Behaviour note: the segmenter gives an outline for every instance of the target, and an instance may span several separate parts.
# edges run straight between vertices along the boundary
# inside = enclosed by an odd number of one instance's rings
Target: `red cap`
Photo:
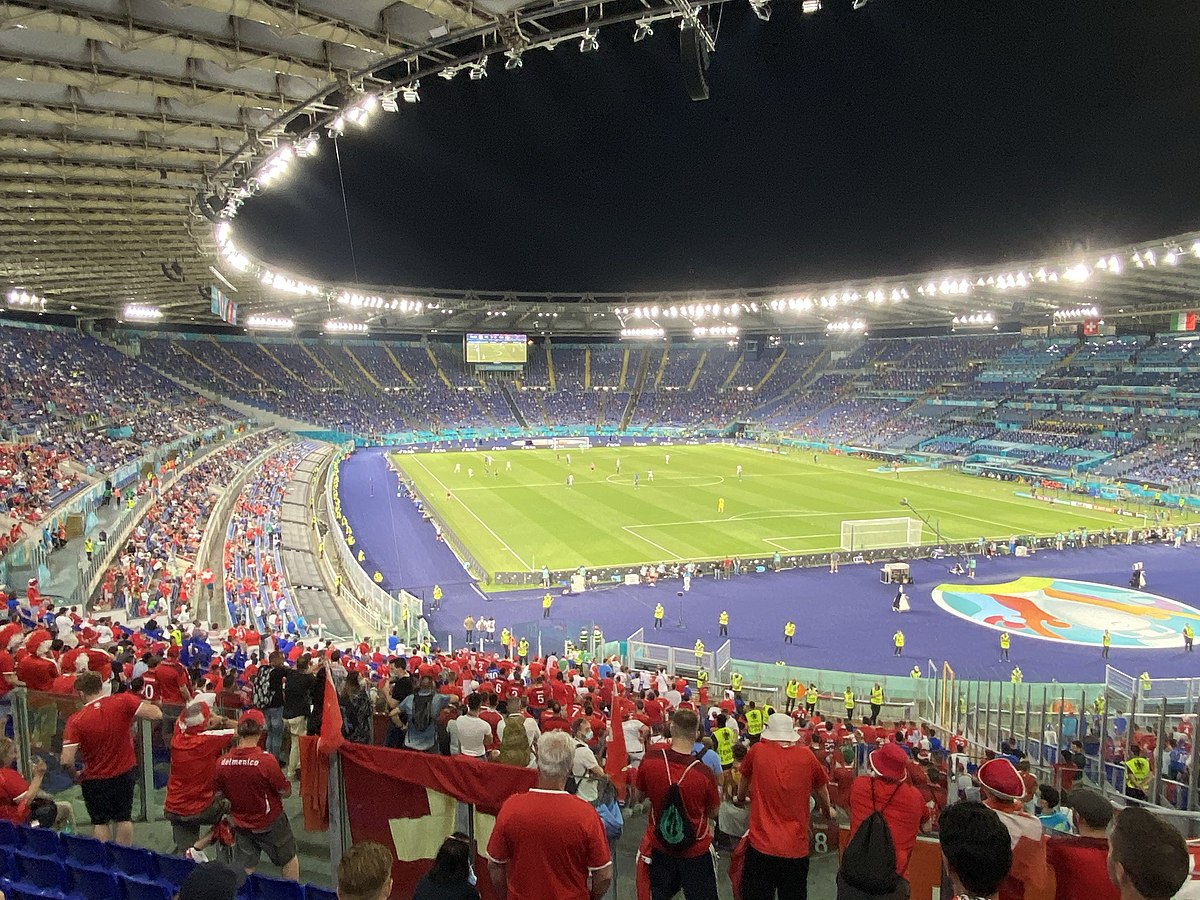
[[[265,727],[265,717],[262,711],[255,709],[249,709],[240,716],[238,722],[239,726],[245,723],[255,722],[259,727]]]
[[[900,782],[904,781],[907,775],[906,767],[907,761],[907,755],[896,743],[885,743],[877,749],[871,752],[868,758],[871,768],[881,777],[891,781]]]
[[[1023,798],[1025,793],[1025,786],[1017,770],[1007,758],[997,757],[984,763],[978,768],[977,777],[981,785],[990,792],[1004,799],[1013,800],[1019,800]]]

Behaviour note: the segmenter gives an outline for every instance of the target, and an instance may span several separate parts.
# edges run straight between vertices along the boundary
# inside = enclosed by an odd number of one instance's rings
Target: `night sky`
[[[709,77],[712,100],[693,104],[685,94],[674,23],[656,23],[654,36],[634,45],[631,24],[602,30],[599,53],[579,54],[577,41],[527,53],[524,68],[510,73],[495,56],[484,81],[425,79],[419,105],[401,104],[400,115],[377,114],[364,132],[350,128],[340,143],[360,281],[462,289],[577,290],[656,290],[770,285],[802,280],[891,274],[1055,253],[1163,236],[1200,227],[1200,18],[1191,0],[1157,0],[1153,3],[878,0],[851,14],[848,0],[826,0],[826,11],[811,17],[777,0],[770,23],[757,20],[743,0],[725,3]],[[332,142],[322,141],[320,154],[244,208],[234,228],[239,243],[294,274],[343,282],[353,279]]]

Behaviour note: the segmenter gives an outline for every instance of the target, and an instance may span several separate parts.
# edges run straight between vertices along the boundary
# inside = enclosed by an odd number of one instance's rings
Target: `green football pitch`
[[[904,517],[910,514],[899,502],[906,499],[940,529],[943,542],[973,541],[981,537],[1006,539],[1012,534],[1051,534],[1076,528],[1127,528],[1143,520],[1015,497],[1018,485],[944,470],[906,468],[898,476],[869,460],[797,451],[782,456],[735,445],[678,445],[590,449],[567,452],[550,450],[496,451],[490,471],[485,471],[485,451],[392,456],[392,462],[413,482],[444,524],[488,572],[611,566],[731,556],[749,558],[840,550],[843,520]],[[934,543],[934,530],[925,527],[923,542]]]

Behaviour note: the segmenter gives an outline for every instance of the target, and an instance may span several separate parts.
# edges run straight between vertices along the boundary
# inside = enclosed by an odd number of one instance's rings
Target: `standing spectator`
[[[385,747],[399,748],[403,746],[404,730],[397,711],[404,699],[413,693],[414,679],[407,669],[407,659],[402,655],[391,660],[386,701],[388,712],[388,725],[385,740]]]
[[[467,696],[466,715],[461,715],[450,723],[457,738],[457,753],[474,758],[486,759],[488,754],[488,746],[492,741],[492,726],[480,717],[483,695],[476,691]]]
[[[589,804],[563,790],[574,761],[574,743],[568,734],[556,731],[541,736],[537,762],[539,777],[537,788],[509,797],[500,808],[486,851],[489,873],[496,895],[501,900],[601,900],[612,882],[612,867],[607,838],[597,813]]]
[[[391,851],[386,847],[376,842],[367,841],[355,844],[346,850],[338,864],[337,873],[337,895],[340,900],[387,900],[391,894],[393,881],[392,874],[394,860]]]
[[[920,791],[907,781],[907,756],[896,743],[885,743],[867,756],[870,774],[859,775],[850,787],[850,836],[854,834],[865,819],[875,811],[880,812],[887,824],[895,850],[897,873],[904,878],[919,830],[928,830],[930,809]]]
[[[372,743],[373,731],[373,709],[367,687],[357,671],[351,671],[347,675],[338,698],[344,723],[343,728],[346,739],[352,742],[366,744]]]
[[[1071,827],[1069,816],[1060,808],[1061,794],[1057,789],[1048,784],[1042,784],[1038,786],[1036,797],[1036,813],[1043,827],[1050,830],[1069,832]]]
[[[60,763],[65,767],[72,767],[78,754],[85,766],[80,777],[84,802],[97,839],[130,846],[133,837],[132,812],[136,761],[131,731],[135,719],[158,721],[162,719],[162,710],[130,692],[106,697],[104,683],[96,672],[81,673],[75,680],[75,689],[81,695],[83,706],[66,721]]]
[[[967,897],[982,900],[998,900],[1001,883],[1008,873],[1012,860],[1012,852],[1006,828],[994,811],[975,801],[961,801],[947,807],[939,816],[938,826],[945,871],[950,881],[955,897]]]
[[[741,881],[741,897],[745,900],[806,900],[809,862],[809,795],[816,800],[819,812],[827,819],[831,816],[827,774],[810,749],[797,743],[799,737],[788,714],[776,713],[770,716],[759,741],[752,746],[741,764],[737,803],[744,805],[753,785],[748,843]]]
[[[1173,827],[1144,808],[1128,807],[1118,813],[1109,838],[1108,868],[1111,880],[1118,889],[1122,900],[1169,900],[1179,892],[1188,878],[1191,867],[1191,859],[1182,835]]]
[[[437,724],[439,716],[449,703],[449,699],[446,695],[435,693],[433,678],[424,674],[419,681],[417,691],[405,699],[399,706],[400,716],[406,726],[404,746],[408,749],[427,752],[437,752]]]
[[[263,851],[280,870],[283,878],[299,881],[299,865],[296,853],[296,845],[289,821],[282,807],[282,800],[291,795],[291,783],[284,777],[275,756],[259,748],[259,741],[265,729],[265,717],[261,711],[252,709],[242,713],[237,726],[237,746],[218,762],[215,789],[228,798],[234,827],[234,862],[250,874],[257,865]]]
[[[982,764],[977,772],[983,803],[997,814],[1009,833],[1012,860],[1009,872],[1000,889],[1001,900],[1023,900],[1028,889],[1032,892],[1041,888],[1047,875],[1046,849],[1040,820],[1024,811],[1022,805],[1027,787],[1014,765],[1006,757],[997,757]]]
[[[312,709],[312,696],[316,678],[311,672],[311,658],[306,654],[298,659],[295,670],[287,672],[284,684],[283,720],[290,738],[289,750],[285,775],[290,780],[295,778],[299,762],[299,738],[307,733],[309,716]]]
[[[211,836],[200,837],[203,826],[215,826],[229,810],[229,800],[214,795],[214,783],[218,760],[229,747],[235,736],[234,721],[211,715],[208,703],[194,700],[184,711],[171,738],[170,751],[170,767],[164,804],[165,817],[171,822],[176,854],[186,855],[199,862],[205,861],[203,850],[211,841]]]
[[[415,889],[412,900],[478,900],[479,894],[472,881],[472,856],[470,839],[462,832],[455,832],[446,839],[440,847],[429,872],[422,877]]]
[[[283,653],[277,650],[271,652],[268,657],[268,672],[269,698],[262,708],[266,722],[266,751],[278,760],[281,752],[283,728],[284,682],[288,671]]]
[[[1108,864],[1109,844],[1107,830],[1113,818],[1113,805],[1098,791],[1081,788],[1072,792],[1067,796],[1077,836],[1063,834],[1050,836],[1047,842],[1047,859],[1056,876],[1055,900],[1118,900],[1120,894],[1109,877]]]
[[[651,807],[646,829],[651,841],[649,872],[651,900],[668,900],[682,890],[686,900],[715,900],[717,892],[710,821],[718,812],[720,801],[715,778],[710,769],[694,755],[693,749],[698,736],[698,718],[695,712],[685,709],[675,711],[670,720],[670,748],[661,750],[657,747],[648,752],[636,771],[634,783],[636,790],[649,799]],[[682,817],[687,823],[666,823],[668,828],[690,839],[685,844],[675,841],[673,846],[664,841],[660,833],[664,830],[664,810],[672,786],[677,786],[679,801],[666,810],[667,816]]]

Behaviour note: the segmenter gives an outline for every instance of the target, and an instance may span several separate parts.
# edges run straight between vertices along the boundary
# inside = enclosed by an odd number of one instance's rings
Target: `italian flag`
[[[1188,312],[1182,312],[1171,314],[1170,331],[1183,331],[1188,332],[1196,330],[1196,314],[1193,310]]]

